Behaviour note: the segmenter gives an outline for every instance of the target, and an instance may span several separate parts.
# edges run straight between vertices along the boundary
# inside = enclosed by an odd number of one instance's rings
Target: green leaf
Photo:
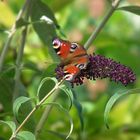
[[[35,135],[32,133],[28,131],[22,131],[17,134],[17,138],[20,140],[36,140]]]
[[[10,78],[4,77],[0,77],[0,101],[2,105],[5,112],[11,112],[12,108],[12,100],[13,96],[12,98],[14,84],[14,80],[13,80]]]
[[[104,113],[104,121],[107,128],[109,128],[108,121],[108,119],[109,113],[111,109],[117,100],[121,97],[125,95],[136,94],[136,93],[140,93],[140,89],[130,89],[132,90],[122,91],[116,92],[109,100],[106,105]]]
[[[51,9],[44,3],[40,0],[34,0],[32,5],[31,14],[31,18],[32,22],[34,22],[39,21],[42,16],[45,16],[52,20],[54,24],[48,24],[45,22],[38,22],[35,24],[33,24],[33,26],[38,35],[43,42],[43,43],[47,45],[48,49],[48,50],[50,54],[54,60],[57,60],[56,54],[53,49],[53,47],[51,47],[52,43],[52,40],[55,36],[56,38],[56,31],[55,31],[58,26],[57,22]]]
[[[69,132],[66,137],[67,140],[70,136],[73,130],[73,121],[69,113],[63,106],[59,104],[54,102],[49,102],[51,103],[46,103],[42,105],[51,105],[55,106],[66,114],[69,119],[70,123],[70,128]]]
[[[73,93],[74,100],[73,101],[75,106],[77,110],[80,121],[82,131],[84,128],[84,122],[83,115],[82,106],[78,100],[75,92],[76,91],[72,91]]]
[[[14,122],[12,121],[0,121],[0,123],[1,123],[8,125],[11,129],[13,134],[15,132],[16,128],[16,126]]]
[[[18,121],[18,112],[22,104],[32,99],[29,98],[24,96],[22,96],[18,98],[14,101],[13,107],[13,111],[14,115]]]
[[[59,88],[66,93],[70,102],[69,111],[71,109],[73,102],[73,94],[71,90],[72,89],[67,88],[65,85],[61,85]]]
[[[120,7],[116,10],[126,10],[124,11],[130,12],[137,15],[140,15],[140,6],[126,6],[124,7]]]
[[[37,96],[39,96],[40,92],[40,91],[42,87],[46,81],[51,80],[55,83],[56,86],[57,82],[57,79],[52,77],[47,77],[43,78],[39,85],[37,92]]]

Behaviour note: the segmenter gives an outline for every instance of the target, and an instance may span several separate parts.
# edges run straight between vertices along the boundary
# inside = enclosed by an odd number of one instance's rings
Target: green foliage
[[[119,7],[118,10],[124,10],[132,13],[138,15],[140,15],[140,6],[127,6],[123,7]]]
[[[74,100],[73,102],[77,110],[80,121],[81,125],[81,128],[83,131],[84,127],[84,122],[83,113],[82,106],[76,96],[76,94],[73,90]]]
[[[60,110],[64,112],[69,120],[70,124],[70,127],[69,132],[66,136],[65,139],[68,139],[70,136],[73,130],[73,120],[70,115],[68,111],[64,108],[62,107],[64,106],[59,105],[61,104],[55,103],[51,102],[53,103],[46,103],[43,105],[50,105],[55,106]]]
[[[22,140],[30,140],[28,139],[32,140],[36,140],[35,135],[33,133],[26,131],[22,131],[18,133],[17,138],[17,139]]]
[[[0,139],[9,139],[12,129],[12,134],[29,114],[31,110],[35,107],[35,111],[21,129],[16,136],[17,139],[24,140],[28,139],[33,140],[37,139],[41,140],[46,139],[52,139],[56,140],[60,139],[85,140],[119,140],[140,139],[139,133],[140,131],[140,115],[139,111],[140,103],[139,104],[140,96],[137,94],[134,96],[124,96],[123,100],[119,100],[122,96],[140,92],[139,88],[140,86],[140,70],[139,72],[140,64],[139,58],[140,54],[140,42],[139,37],[140,30],[139,25],[140,21],[138,17],[140,14],[140,7],[136,5],[120,7],[116,10],[91,46],[90,54],[94,53],[103,55],[107,57],[112,58],[121,63],[131,67],[136,74],[137,80],[133,85],[128,85],[126,88],[119,84],[114,83],[107,80],[101,80],[94,82],[90,80],[85,81],[85,86],[78,86],[71,89],[69,84],[65,83],[58,86],[57,90],[42,104],[38,107],[38,103],[54,89],[59,82],[55,79],[55,68],[60,62],[60,61],[52,47],[52,39],[57,36],[61,38],[69,38],[67,40],[79,42],[84,45],[91,34],[92,30],[98,26],[111,6],[112,0],[109,0],[109,6],[102,2],[100,6],[91,7],[95,4],[92,0],[87,2],[86,0],[81,1],[63,0],[31,0],[31,4],[29,7],[29,19],[24,20],[28,10],[27,6],[29,3],[21,10],[21,9],[25,2],[24,0],[19,1],[13,0],[13,1],[0,2],[1,13],[0,14],[0,48],[2,53],[4,47],[7,43],[9,38],[10,28],[15,24],[15,31],[9,44],[9,47],[5,55],[5,59],[2,71],[0,73],[0,124]],[[52,107],[47,116],[37,137],[35,135],[35,131],[37,126],[45,112],[51,105]],[[22,43],[25,44],[21,62],[19,69],[15,64],[17,61],[17,54],[22,53],[18,50]],[[18,87],[15,87],[15,82],[17,75],[15,71],[17,68],[20,72],[18,82]],[[24,41],[23,40],[23,30],[28,26],[28,31]],[[15,19],[20,9],[23,13],[17,21]],[[51,21],[50,23],[41,19],[44,15],[47,19]],[[111,126],[109,130],[105,129],[105,124]],[[33,98],[37,102],[31,102]],[[123,12],[125,11],[130,12],[126,14]],[[7,129],[7,124],[11,130]],[[100,8],[104,5],[102,11]],[[54,99],[56,94],[59,95]],[[118,100],[120,101],[116,104],[115,104]],[[12,111],[12,105],[13,107],[13,114]]]
[[[63,91],[65,91],[63,92],[67,94],[65,95],[67,95],[70,102],[69,109],[70,110],[72,106],[73,102],[73,94],[71,90],[72,89],[67,88],[65,85],[61,85],[59,88]]]
[[[35,24],[33,24],[33,26],[38,35],[45,44],[46,45],[47,45],[49,51],[52,56],[52,57],[55,61],[56,55],[53,53],[54,51],[52,47],[50,47],[52,39],[56,36],[56,32],[55,30],[57,26],[58,28],[58,25],[53,13],[49,7],[40,0],[35,0],[32,5],[31,16],[32,23],[33,22],[39,21],[42,16],[45,16],[51,19],[54,23],[55,24],[48,24],[44,22],[39,22]]]
[[[38,95],[39,99],[42,99],[46,94],[47,93],[55,86],[57,82],[56,78],[46,77],[47,78],[43,78],[39,85],[37,92],[37,97]]]
[[[32,99],[30,99],[30,98],[22,96],[21,96],[15,100],[13,104],[13,111],[14,115],[18,121],[18,113],[21,106],[23,104]]]
[[[14,133],[16,129],[16,124],[12,121],[0,121],[1,124],[5,124],[9,126],[12,131],[12,133]]]
[[[12,99],[13,89],[13,85],[14,83],[12,79],[6,78],[1,77],[0,80],[0,94],[1,92],[0,97],[0,101],[3,105],[6,112],[7,112],[11,111],[12,107]]]
[[[117,101],[118,101],[119,98],[125,95],[140,93],[140,89],[132,89],[130,90],[124,91],[120,91],[116,93],[111,97],[107,103],[104,114],[104,120],[107,128],[109,128],[108,121],[108,119],[109,113],[111,109],[115,103]]]

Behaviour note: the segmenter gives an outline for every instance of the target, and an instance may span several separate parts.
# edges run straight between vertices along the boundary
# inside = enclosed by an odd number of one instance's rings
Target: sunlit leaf
[[[119,7],[118,10],[122,10],[133,13],[133,14],[140,15],[140,6],[127,6],[123,7]]]
[[[12,121],[0,121],[1,124],[5,124],[9,126],[12,131],[12,133],[14,133],[16,129],[16,124]]]
[[[13,111],[14,115],[16,118],[17,120],[18,118],[18,112],[22,104],[26,103],[27,101],[32,100],[30,98],[23,96],[22,96],[18,98],[14,101],[13,107]]]
[[[73,94],[71,90],[72,89],[67,88],[65,85],[61,85],[59,88],[64,91],[67,95],[70,102],[69,111],[71,109],[73,102]]]
[[[55,106],[59,109],[65,113],[68,118],[70,122],[70,128],[69,132],[66,137],[67,140],[70,136],[73,130],[73,121],[68,111],[61,105],[57,103],[53,102],[49,103],[42,104],[44,105],[50,105]]]
[[[140,93],[140,89],[130,89],[132,90],[122,91],[116,92],[109,100],[106,105],[104,115],[104,121],[107,128],[109,128],[108,121],[108,117],[111,109],[117,100],[121,97],[125,95],[136,94]]]
[[[52,77],[47,77],[43,78],[39,85],[37,92],[37,96],[39,96],[40,92],[40,91],[42,87],[45,83],[46,81],[50,81],[50,80],[54,82],[55,86],[57,83],[57,79]],[[47,93],[46,92],[46,94],[47,94]]]
[[[36,140],[35,135],[32,133],[28,131],[22,131],[17,134],[17,138],[20,140]]]

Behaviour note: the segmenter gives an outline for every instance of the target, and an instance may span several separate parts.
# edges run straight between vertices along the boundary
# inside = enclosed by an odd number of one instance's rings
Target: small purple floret
[[[96,80],[98,78],[109,78],[111,81],[120,82],[124,85],[126,86],[127,85],[130,83],[134,83],[134,82],[136,79],[136,77],[131,68],[127,67],[126,66],[121,64],[117,62],[112,59],[108,58],[103,57],[105,56],[97,55],[90,55],[89,58],[89,62],[86,68],[86,69],[81,70],[81,72],[75,77],[71,83],[73,87],[76,83],[76,85],[80,85],[83,84],[84,77],[85,78],[93,80]],[[56,76],[59,80],[63,78],[64,76],[63,67],[59,66],[56,69]]]

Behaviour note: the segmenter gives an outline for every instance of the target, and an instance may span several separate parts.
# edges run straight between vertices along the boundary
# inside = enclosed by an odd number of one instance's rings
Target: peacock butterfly
[[[63,66],[64,76],[65,80],[69,81],[73,81],[73,80],[80,72],[80,70],[85,69],[88,63],[89,59],[86,51],[84,47],[77,43],[66,41],[68,40],[63,40],[58,38],[54,38],[52,43],[53,45],[53,47],[57,54],[60,58],[61,62],[60,65]]]

